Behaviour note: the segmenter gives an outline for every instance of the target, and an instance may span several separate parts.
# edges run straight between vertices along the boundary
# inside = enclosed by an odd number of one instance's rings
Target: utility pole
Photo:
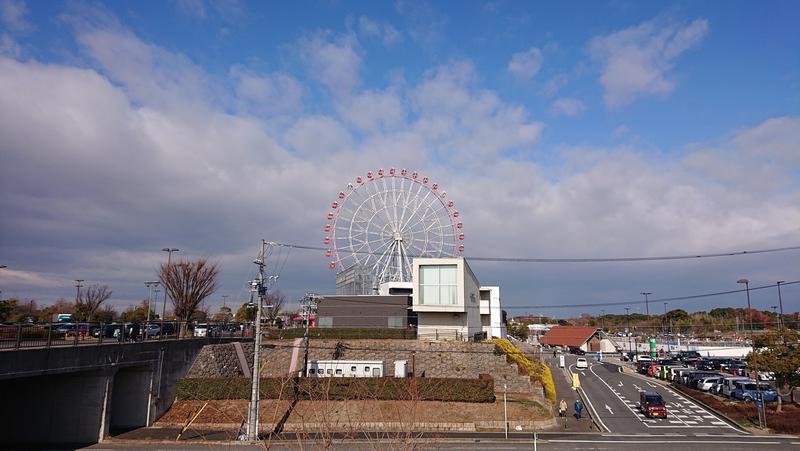
[[[605,331],[605,310],[603,309],[601,309],[601,316],[602,330]]]
[[[251,283],[252,289],[256,294],[257,304],[255,323],[253,369],[251,387],[251,397],[249,406],[248,417],[247,440],[251,442],[257,442],[259,439],[259,425],[260,363],[261,329],[263,298],[264,300],[267,290],[265,283],[265,252],[266,242],[261,239],[258,257],[254,262],[259,268],[257,279]]]
[[[627,333],[628,337],[627,337],[629,344],[629,352],[632,352],[631,333],[630,322],[630,318],[629,314],[630,308],[626,307],[625,310],[626,310],[627,324]]]
[[[641,292],[642,296],[643,294],[645,298],[646,310],[646,314],[649,318],[649,301],[648,296],[652,294],[651,292]]]
[[[303,378],[308,376],[308,362],[309,344],[310,340],[309,338],[310,318],[311,314],[316,313],[318,300],[319,296],[312,293],[307,293],[302,302],[303,310],[303,314],[305,321],[304,346]]]
[[[75,300],[76,306],[76,310],[80,302],[80,290],[83,285],[84,279],[75,279],[76,285],[76,302]],[[78,331],[78,326],[76,321],[76,328],[75,332],[77,337]]]
[[[780,288],[782,283],[785,283],[785,281],[777,281],[778,295],[780,313],[779,320],[779,324],[782,336],[784,334],[783,311],[781,292],[781,288]]]
[[[737,280],[737,283],[745,284],[746,288],[749,329],[749,333],[753,356],[753,368],[755,372],[756,398],[756,404],[759,422],[759,427],[762,427],[762,410],[763,412],[763,427],[766,427],[766,412],[763,408],[763,397],[760,388],[760,380],[758,366],[758,362],[756,357],[757,350],[754,342],[753,333],[752,311],[751,306],[749,292],[749,280],[744,278]]]

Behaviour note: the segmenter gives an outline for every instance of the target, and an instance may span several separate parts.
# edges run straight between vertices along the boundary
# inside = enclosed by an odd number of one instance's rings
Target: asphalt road
[[[591,363],[589,368],[579,370],[574,367],[575,356],[568,356],[568,363],[572,371],[578,372],[584,394],[596,415],[595,420],[609,432],[624,434],[643,434],[740,437],[748,434],[729,424],[721,418],[664,384],[634,373],[621,371],[622,367],[612,363]],[[655,391],[662,395],[666,403],[668,415],[665,419],[648,419],[637,408],[640,391]]]

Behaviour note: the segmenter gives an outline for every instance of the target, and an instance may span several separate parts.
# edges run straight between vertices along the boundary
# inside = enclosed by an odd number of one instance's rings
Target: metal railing
[[[86,346],[116,343],[124,343],[203,338],[253,338],[253,328],[252,324],[224,323],[214,323],[190,324],[174,321],[145,323],[38,323],[0,324],[0,350],[16,350],[28,348],[42,348],[70,346]]]

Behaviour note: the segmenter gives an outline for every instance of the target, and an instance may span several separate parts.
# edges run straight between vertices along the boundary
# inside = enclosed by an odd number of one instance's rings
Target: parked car
[[[719,394],[723,396],[728,398],[732,397],[734,390],[736,389],[735,382],[740,381],[749,382],[750,380],[749,378],[737,376],[732,376],[723,378]]]
[[[666,418],[668,414],[665,403],[662,396],[659,393],[651,391],[643,391],[638,394],[640,394],[639,409],[647,418]]]
[[[688,373],[688,379],[686,382],[686,386],[690,388],[697,388],[697,384],[702,378],[709,377],[717,377],[721,378],[723,375],[715,371],[706,371],[696,370]]]
[[[579,355],[584,355],[587,353],[578,347],[570,347],[570,351],[572,354]]]
[[[651,356],[644,354],[638,354],[634,357],[636,362],[653,362],[654,360]]]
[[[678,351],[676,358],[680,360],[684,361],[691,358],[700,359],[701,355],[696,351]]]
[[[700,360],[695,363],[695,367],[699,370],[703,370],[710,371],[714,370],[715,368],[712,361],[708,360]]]
[[[638,363],[637,364],[637,372],[641,374],[647,374],[650,367],[651,365],[652,367],[652,362],[640,362]]]
[[[723,378],[720,376],[707,376],[701,378],[697,380],[697,384],[696,385],[698,390],[703,391],[710,392],[712,388],[716,385],[720,384]]]
[[[755,381],[736,381],[734,384],[734,389],[732,393],[732,398],[750,402],[757,398],[758,391]],[[777,400],[777,392],[771,388],[766,382],[760,382],[758,387],[760,391],[762,398],[765,402],[771,402]]]
[[[150,323],[145,326],[142,333],[148,338],[155,337],[159,335],[161,331],[161,328],[159,324]]]
[[[119,336],[122,325],[113,323],[111,324],[105,324],[101,327],[96,328],[92,332],[92,336],[99,339],[102,335],[103,338],[114,338]]]
[[[578,357],[576,364],[576,368],[588,368],[588,363],[586,358],[580,357],[579,359]]]

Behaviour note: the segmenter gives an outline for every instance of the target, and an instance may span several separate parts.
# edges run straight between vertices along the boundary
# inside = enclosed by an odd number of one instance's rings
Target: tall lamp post
[[[0,265],[0,269],[4,269],[8,267],[5,265]],[[1,290],[0,293],[2,292]],[[0,299],[2,299],[1,297]]]
[[[602,330],[605,331],[605,310],[603,309],[601,309],[601,318]]]
[[[750,340],[752,348],[753,360],[753,366],[755,373],[755,382],[757,395],[756,396],[756,404],[759,421],[759,427],[762,427],[762,423],[763,399],[760,388],[760,382],[755,344],[753,338],[753,331],[752,312],[749,293],[749,280],[743,277],[736,282],[740,284],[745,284],[747,297],[748,325]],[[766,428],[766,412],[763,412],[764,415],[763,424]]]
[[[646,310],[646,314],[649,318],[649,301],[648,296],[652,294],[652,292],[641,292],[642,296],[643,294],[645,298]]]
[[[163,303],[161,319],[161,325],[160,325],[162,333],[161,334],[163,338],[164,325],[164,321],[166,306],[167,297],[168,291],[166,285],[164,285],[164,294],[165,292]],[[166,247],[161,249],[163,250],[161,251],[168,252],[168,263],[167,268],[169,268],[171,264],[171,255],[173,252],[177,252],[180,250],[177,248],[172,248]],[[174,329],[177,331],[177,327]]]
[[[784,333],[783,312],[782,301],[781,292],[781,288],[780,288],[782,283],[785,283],[785,281],[777,281],[778,294],[779,306],[780,315],[779,318],[779,326],[782,334]]]
[[[626,310],[627,324],[627,333],[628,337],[627,337],[629,344],[629,352],[632,352],[631,333],[630,322],[630,318],[629,314],[630,308],[626,307],[625,310]]]

